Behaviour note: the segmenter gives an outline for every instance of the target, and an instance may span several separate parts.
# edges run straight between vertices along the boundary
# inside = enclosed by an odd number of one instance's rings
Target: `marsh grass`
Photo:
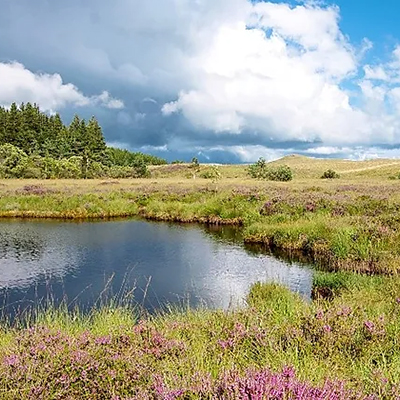
[[[109,184],[105,181],[43,181],[28,184],[28,181],[6,181],[5,186],[0,188],[0,217],[84,219],[128,217],[138,216],[159,221],[191,222],[244,225],[245,241],[249,243],[262,243],[276,250],[301,254],[316,262],[322,267],[330,271],[346,270],[370,273],[397,274],[400,263],[400,231],[398,227],[400,220],[400,199],[399,184],[388,180],[357,181],[323,182],[314,180],[286,183],[224,178],[218,184],[218,189],[206,179],[192,179],[160,178],[156,180],[122,180]]]
[[[360,399],[370,395],[377,399],[392,399],[399,395],[400,369],[400,345],[397,339],[400,327],[400,285],[397,279],[388,277],[371,277],[346,273],[331,275],[322,272],[315,275],[314,287],[330,287],[335,289],[335,296],[329,300],[318,298],[309,303],[298,295],[277,284],[255,284],[249,294],[246,308],[228,311],[171,307],[154,315],[142,316],[129,305],[111,303],[99,305],[88,313],[80,312],[77,308],[72,311],[64,307],[41,309],[31,318],[27,317],[11,326],[0,327],[0,392],[2,398],[13,399],[17,395],[22,399],[84,398],[99,399],[109,398],[122,399],[141,398],[146,399],[196,399],[200,398],[243,399],[243,390],[266,399],[275,391],[277,399]]]

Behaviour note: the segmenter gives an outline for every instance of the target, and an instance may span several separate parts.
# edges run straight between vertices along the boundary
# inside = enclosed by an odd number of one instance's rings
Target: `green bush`
[[[256,163],[249,166],[247,170],[248,174],[252,177],[258,179],[270,180],[275,181],[285,181],[283,182],[289,181],[293,179],[293,174],[291,169],[288,165],[283,165],[275,167],[268,167],[268,165],[264,158],[261,157]]]
[[[268,170],[267,175],[267,179],[275,181],[280,181],[284,182],[293,180],[293,175],[292,171],[290,167],[286,165],[283,165],[276,168],[272,168]]]
[[[81,171],[80,167],[76,162],[66,159],[57,160],[55,164],[55,170],[54,172],[56,177],[62,179],[76,179],[81,177]]]
[[[265,177],[267,169],[267,164],[266,160],[262,157],[260,157],[258,161],[255,163],[250,165],[247,170],[248,174],[253,178],[258,179],[265,179]]]
[[[69,158],[57,159],[47,156],[43,157],[37,154],[33,154],[29,156],[23,151],[17,147],[10,144],[0,145],[0,178],[52,179],[72,179],[89,178],[89,179],[106,177],[115,178],[141,178],[150,176],[150,172],[148,168],[146,158],[141,156],[137,156],[132,165],[123,166],[115,165],[109,166],[101,163],[90,158],[85,154],[82,156],[73,156]]]
[[[7,178],[22,178],[25,170],[29,167],[29,159],[26,153],[21,150],[17,147],[10,144],[5,144],[0,147],[0,177]]]
[[[222,178],[221,173],[218,167],[219,166],[214,165],[199,174],[199,177],[205,179],[209,179],[213,181],[215,183]]]
[[[335,171],[331,169],[329,169],[325,171],[321,177],[321,179],[336,179],[340,178],[340,175]]]
[[[114,166],[112,166],[108,168],[107,172],[107,176],[114,179],[119,179],[132,177],[132,168],[130,167]]]
[[[136,158],[133,164],[132,177],[137,178],[147,178],[151,176],[151,174],[146,163],[144,159],[140,157]]]

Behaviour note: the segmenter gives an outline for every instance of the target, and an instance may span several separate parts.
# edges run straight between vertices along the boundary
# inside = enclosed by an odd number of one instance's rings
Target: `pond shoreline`
[[[389,199],[378,197],[374,194],[359,196],[357,187],[351,189],[345,197],[334,192],[330,195],[313,191],[301,193],[288,191],[287,187],[275,187],[273,195],[260,192],[256,188],[222,190],[218,192],[205,190],[201,187],[182,190],[178,185],[166,188],[123,190],[108,189],[104,192],[88,191],[80,193],[45,191],[41,194],[21,193],[0,193],[0,219],[54,219],[84,221],[116,219],[138,217],[148,220],[181,223],[197,223],[216,226],[223,225],[240,226],[244,228],[244,242],[258,244],[289,253],[298,252],[329,271],[345,270],[370,274],[394,275],[400,273],[400,255],[397,244],[400,240],[400,235],[391,221],[400,203],[392,187]]]

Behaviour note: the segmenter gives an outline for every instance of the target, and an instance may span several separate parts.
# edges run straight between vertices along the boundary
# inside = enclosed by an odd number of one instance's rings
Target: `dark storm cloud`
[[[17,2],[9,0],[0,0],[0,6],[3,11],[0,15],[0,61],[6,62],[16,60],[33,72],[59,73],[65,82],[71,82],[88,96],[106,89],[114,97],[122,99],[125,105],[124,111],[70,108],[61,111],[64,118],[69,121],[75,112],[87,117],[95,113],[102,123],[107,141],[121,143],[133,148],[144,146],[162,146],[177,138],[191,139],[187,135],[193,135],[193,144],[207,145],[207,140],[180,116],[164,117],[161,112],[162,105],[174,99],[181,88],[186,72],[176,73],[182,66],[180,54],[189,47],[185,34],[185,26],[176,26],[179,17],[172,1],[139,1],[119,0],[112,2],[106,0],[84,1],[77,0],[56,2],[45,0],[22,0]]]

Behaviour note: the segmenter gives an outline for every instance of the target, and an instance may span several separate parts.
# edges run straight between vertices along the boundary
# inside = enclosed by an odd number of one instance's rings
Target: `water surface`
[[[170,304],[224,308],[234,307],[242,304],[252,284],[258,281],[277,281],[308,297],[311,291],[312,269],[301,265],[280,260],[257,250],[247,249],[242,243],[240,231],[231,227],[208,228],[197,225],[181,225],[132,220],[85,222],[4,220],[0,222],[0,304],[3,314],[12,315],[49,298],[56,303],[64,300],[71,306],[89,307],[107,297],[121,298],[133,295],[136,302],[151,311]]]

